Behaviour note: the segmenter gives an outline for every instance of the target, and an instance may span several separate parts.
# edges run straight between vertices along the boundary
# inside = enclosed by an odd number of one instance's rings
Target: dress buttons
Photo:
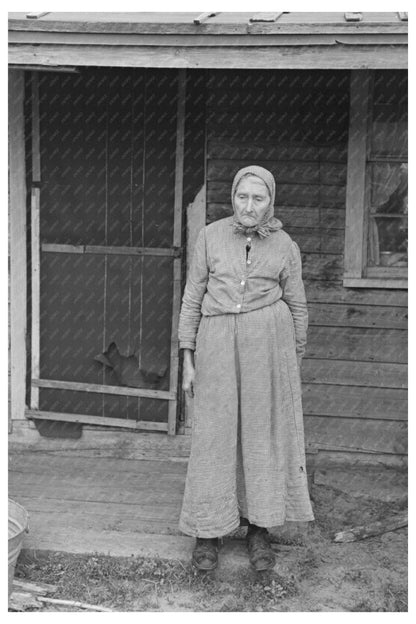
[[[237,304],[236,306],[239,310],[241,308],[241,304]]]
[[[251,260],[249,258],[247,261],[248,266],[249,265],[251,264]]]
[[[239,283],[243,286],[245,285],[245,281],[243,280]]]
[[[252,238],[251,240],[251,237],[247,237],[247,242],[251,242]]]

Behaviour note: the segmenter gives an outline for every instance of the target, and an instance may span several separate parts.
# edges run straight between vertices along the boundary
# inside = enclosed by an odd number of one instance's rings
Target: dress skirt
[[[305,456],[300,376],[296,356],[294,327],[291,312],[283,299],[273,304],[247,313],[202,316],[197,335],[195,355],[194,412],[192,427],[192,442],[179,527],[185,534],[205,538],[223,536],[238,527],[242,516],[258,526],[269,527],[280,525],[287,521],[310,521],[314,519],[308,491]]]

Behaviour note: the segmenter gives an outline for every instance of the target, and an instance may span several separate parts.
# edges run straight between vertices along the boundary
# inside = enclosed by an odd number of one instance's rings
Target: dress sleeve
[[[201,305],[206,289],[209,273],[207,258],[205,227],[199,233],[195,245],[193,255],[183,297],[179,321],[178,335],[179,339],[179,349],[187,348],[195,351],[196,337],[201,317]]]
[[[298,246],[293,240],[291,247],[286,259],[284,267],[281,273],[282,298],[287,304],[291,312],[294,323],[296,343],[296,353],[299,361],[304,356],[306,345],[308,322],[308,314],[306,298],[304,286],[302,279],[302,273],[301,254]]]

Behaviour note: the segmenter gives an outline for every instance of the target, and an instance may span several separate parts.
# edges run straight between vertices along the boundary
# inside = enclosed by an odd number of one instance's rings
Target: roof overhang
[[[79,67],[86,66],[203,68],[290,69],[374,69],[408,68],[407,24],[394,13],[365,14],[363,21],[349,23],[344,20],[342,13],[296,13],[284,14],[275,22],[250,22],[250,13],[220,13],[207,23],[193,24],[197,14],[175,13],[48,13],[38,19],[28,19],[25,14],[9,14],[9,63],[13,66],[35,66],[49,68],[65,66]]]

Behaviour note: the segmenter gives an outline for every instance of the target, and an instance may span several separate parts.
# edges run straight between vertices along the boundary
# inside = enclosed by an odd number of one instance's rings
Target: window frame
[[[403,289],[408,289],[407,269],[403,267],[369,267],[367,258],[369,207],[369,196],[370,188],[368,171],[375,159],[371,156],[371,152],[372,91],[374,76],[374,70],[352,70],[350,82],[350,115],[348,145],[346,199],[346,209],[343,286],[349,287]],[[389,162],[393,162],[394,158],[384,159]],[[384,161],[380,156],[377,161]]]

